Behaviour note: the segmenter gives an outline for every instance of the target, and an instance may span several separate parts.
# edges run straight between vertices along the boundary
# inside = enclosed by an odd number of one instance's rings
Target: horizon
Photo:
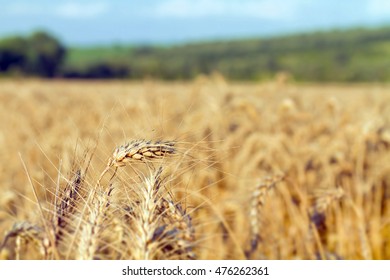
[[[0,0],[3,8],[0,12],[0,37],[32,33],[35,30],[44,30],[54,35],[67,45],[76,47],[91,46],[124,45],[177,45],[191,43],[276,37],[303,33],[307,33],[358,28],[370,28],[383,27],[390,24],[390,2],[382,0],[339,1],[330,0],[325,3],[302,0],[241,0],[220,0],[208,1],[202,0],[195,2],[188,0],[147,0],[140,2],[119,0],[112,2],[105,0],[96,1],[86,0],[78,1],[60,0],[53,3],[48,0],[36,0],[34,4],[24,0],[18,0],[10,3],[4,0]]]
[[[359,25],[353,26],[349,26],[342,28],[314,29],[275,33],[267,35],[239,36],[209,38],[205,38],[185,41],[163,42],[127,42],[107,41],[107,42],[83,44],[71,44],[65,43],[65,46],[72,48],[97,48],[120,47],[169,47],[190,45],[214,43],[232,42],[241,41],[260,40],[264,40],[303,35],[310,35],[318,33],[339,32],[345,32],[357,30],[376,30],[384,28],[390,28],[390,23],[386,24],[369,26],[363,26]],[[22,33],[12,33],[0,35],[0,40],[6,38],[17,36],[29,36],[37,32],[43,32],[53,36],[58,39],[62,38],[57,34],[45,29],[35,29],[28,32]],[[63,44],[65,42],[60,40]]]

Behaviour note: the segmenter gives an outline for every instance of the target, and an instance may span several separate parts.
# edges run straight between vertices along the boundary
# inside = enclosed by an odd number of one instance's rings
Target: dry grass
[[[5,259],[354,259],[390,259],[390,96],[386,85],[298,85],[275,82],[259,84],[233,84],[215,76],[200,78],[192,83],[132,82],[77,82],[26,80],[0,80],[0,154],[2,163],[0,167],[0,258]]]

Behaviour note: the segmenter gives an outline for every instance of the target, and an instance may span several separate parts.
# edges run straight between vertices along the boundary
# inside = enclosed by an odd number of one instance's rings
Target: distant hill
[[[361,29],[340,30],[300,34],[268,38],[195,43],[171,46],[113,46],[80,48],[68,47],[66,54],[58,75],[70,78],[120,78],[141,79],[145,77],[152,77],[162,79],[192,79],[200,74],[208,74],[216,71],[233,80],[261,80],[268,79],[280,72],[288,72],[298,81],[370,82],[375,81],[390,81],[390,26],[376,29]]]

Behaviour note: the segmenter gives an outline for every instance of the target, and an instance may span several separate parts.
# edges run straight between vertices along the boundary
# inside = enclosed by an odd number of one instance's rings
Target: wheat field
[[[386,85],[295,84],[281,78],[262,83],[232,83],[217,75],[198,78],[192,82],[130,81],[80,81],[0,80],[0,259],[390,259],[390,87]]]

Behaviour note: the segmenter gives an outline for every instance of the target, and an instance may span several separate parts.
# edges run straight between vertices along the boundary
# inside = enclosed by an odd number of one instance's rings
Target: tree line
[[[339,30],[289,35],[270,38],[224,41],[199,43],[171,46],[132,46],[120,45],[104,47],[93,47],[83,48],[67,47],[52,35],[44,32],[37,32],[27,37],[15,36],[0,40],[0,75],[5,76],[13,75],[70,78],[117,78],[140,79],[147,77],[162,79],[192,79],[201,74],[208,74],[217,71],[232,80],[259,80],[268,79],[280,72],[287,72],[297,80],[302,81],[338,81],[343,82],[368,81],[390,81],[390,75],[390,37],[390,27],[372,29],[361,29]]]
[[[27,37],[16,36],[7,38],[0,41],[0,72],[10,75],[31,75],[45,77],[54,77],[61,74],[60,72],[60,68],[64,61],[67,50],[56,38],[44,32],[36,32]]]

